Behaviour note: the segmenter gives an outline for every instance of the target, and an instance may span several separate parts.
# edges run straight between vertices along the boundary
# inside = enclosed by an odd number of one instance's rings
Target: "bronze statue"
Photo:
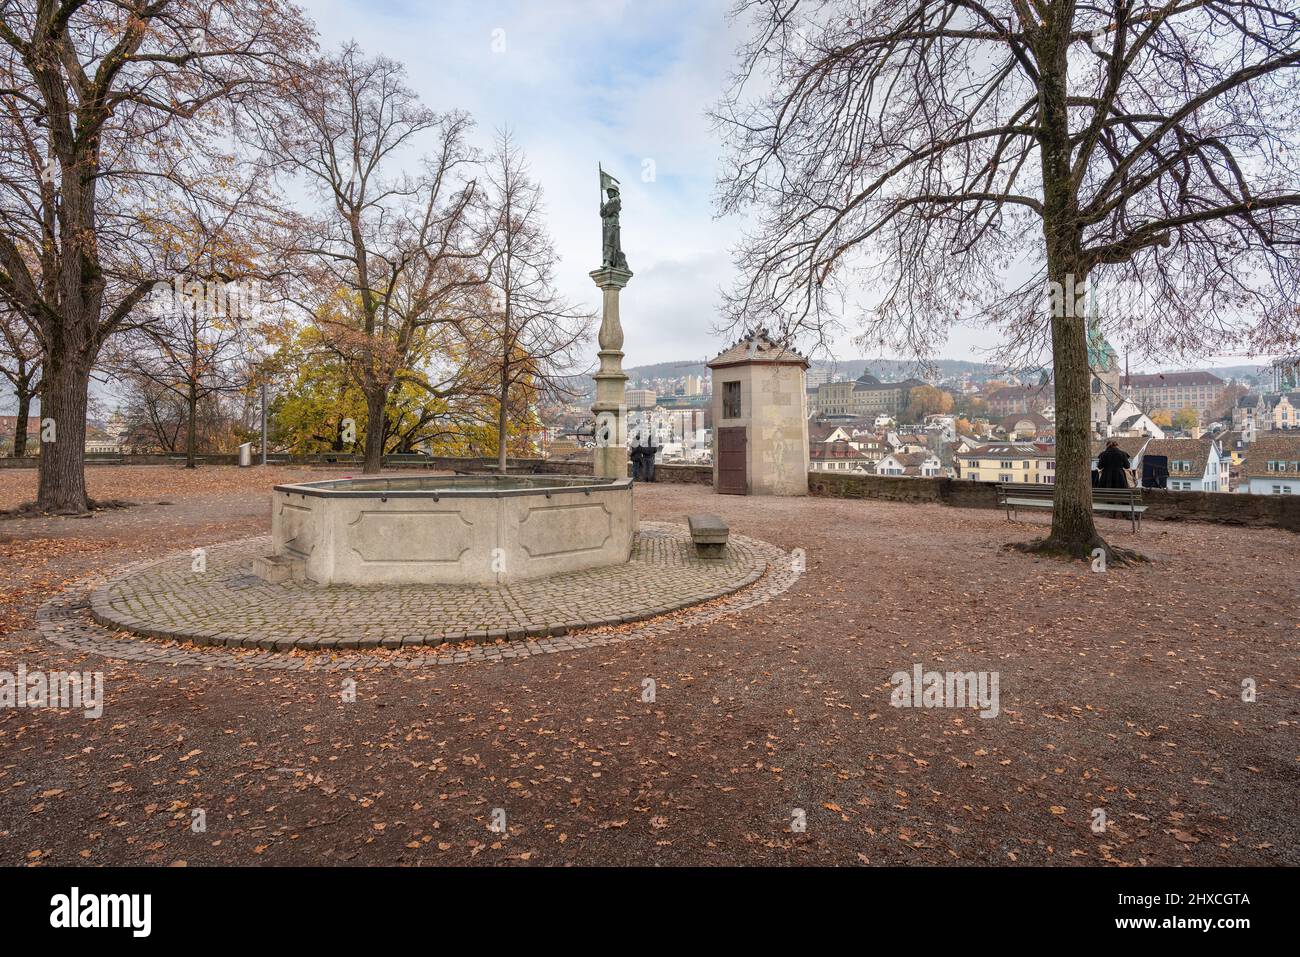
[[[602,221],[602,268],[615,268],[625,270],[629,268],[621,246],[619,216],[621,209],[618,181],[598,165],[601,193],[608,196],[608,200],[602,199],[600,207],[600,214]]]

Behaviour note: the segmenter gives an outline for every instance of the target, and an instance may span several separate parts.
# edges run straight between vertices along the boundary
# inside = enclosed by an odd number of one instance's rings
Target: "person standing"
[[[631,462],[631,476],[634,481],[642,480],[644,471],[644,448],[639,429],[631,435],[629,458]]]
[[[1097,461],[1099,475],[1098,488],[1128,488],[1128,482],[1126,471],[1130,466],[1130,458],[1119,446],[1115,439],[1107,442],[1105,450],[1099,455]]]

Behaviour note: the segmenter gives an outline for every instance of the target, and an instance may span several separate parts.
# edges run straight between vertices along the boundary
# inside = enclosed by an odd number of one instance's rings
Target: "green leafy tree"
[[[1173,426],[1177,429],[1185,431],[1189,431],[1195,428],[1199,425],[1199,415],[1197,411],[1190,407],[1184,407],[1177,412],[1173,417]]]

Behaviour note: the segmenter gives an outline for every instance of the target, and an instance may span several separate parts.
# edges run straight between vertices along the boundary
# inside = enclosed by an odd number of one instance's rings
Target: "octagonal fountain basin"
[[[422,583],[497,584],[625,563],[630,557],[636,527],[631,480],[569,475],[520,476],[477,475],[422,475],[352,478],[274,487],[273,496],[273,556],[266,562],[285,577],[303,578],[321,584],[418,584]]]

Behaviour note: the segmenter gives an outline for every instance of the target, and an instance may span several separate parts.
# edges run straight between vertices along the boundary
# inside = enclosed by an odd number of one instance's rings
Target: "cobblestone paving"
[[[472,586],[318,586],[302,582],[270,585],[245,573],[246,562],[270,547],[266,536],[209,548],[205,573],[192,572],[189,551],[131,566],[109,578],[85,580],[46,603],[37,614],[42,635],[63,648],[120,659],[212,667],[338,670],[371,667],[419,667],[475,661],[494,661],[618,643],[697,625],[765,603],[791,586],[799,574],[789,553],[769,544],[733,534],[723,561],[699,561],[684,526],[642,522],[631,562],[626,565],[492,588]],[[224,646],[217,650],[198,650],[197,644]],[[339,654],[338,649],[353,649],[370,654]],[[442,646],[419,651],[411,646]]]

